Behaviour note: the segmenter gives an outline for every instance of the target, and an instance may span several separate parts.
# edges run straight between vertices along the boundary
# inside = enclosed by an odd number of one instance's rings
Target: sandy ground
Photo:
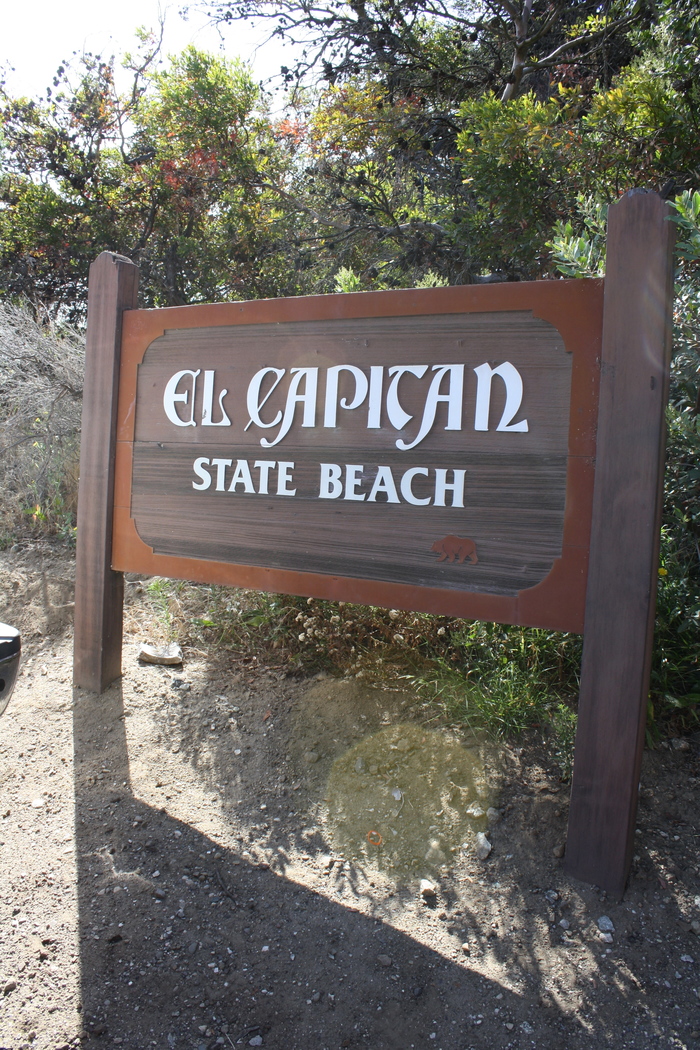
[[[561,870],[568,791],[537,741],[496,747],[474,741],[434,722],[412,694],[329,677],[303,681],[223,652],[186,652],[182,670],[138,665],[138,645],[154,633],[137,586],[129,588],[123,678],[100,697],[71,687],[72,560],[62,549],[35,543],[0,555],[0,616],[24,632],[23,672],[0,728],[0,1048],[124,1047],[203,1048],[251,1045],[284,1050],[352,1048],[425,1050],[694,1047],[700,1040],[700,886],[697,849],[700,758],[696,741],[675,741],[645,757],[634,872],[622,902],[567,878]],[[493,846],[487,860],[475,855],[480,831]],[[432,881],[436,896],[421,897],[420,879]]]

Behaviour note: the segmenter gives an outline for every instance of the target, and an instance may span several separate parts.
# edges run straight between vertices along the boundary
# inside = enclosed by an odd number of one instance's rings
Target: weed
[[[552,754],[561,772],[561,777],[564,782],[569,782],[573,771],[575,738],[577,725],[577,712],[571,707],[560,702],[551,712],[551,719],[550,730]]]
[[[5,545],[26,534],[61,535],[69,542],[73,539],[77,504],[80,420],[84,350],[82,337],[76,332],[37,321],[29,309],[0,301],[0,482],[2,486],[2,500],[0,504],[0,531]]]

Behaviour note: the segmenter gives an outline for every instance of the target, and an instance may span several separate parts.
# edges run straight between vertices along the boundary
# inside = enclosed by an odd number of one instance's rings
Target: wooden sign
[[[570,873],[621,894],[629,870],[646,707],[654,610],[670,344],[673,238],[665,203],[655,194],[633,191],[610,209],[606,278],[340,295],[137,311],[137,268],[127,260],[104,252],[91,267],[78,522],[74,680],[99,693],[120,674],[124,570],[584,633],[584,655],[566,865]]]
[[[115,568],[383,605],[573,630],[583,629],[596,410],[595,362],[600,351],[602,281],[573,281],[497,287],[388,292],[131,312],[125,316],[122,348],[112,564]]]

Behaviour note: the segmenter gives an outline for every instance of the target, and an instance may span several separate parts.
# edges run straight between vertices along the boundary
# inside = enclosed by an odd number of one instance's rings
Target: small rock
[[[521,1023],[520,1027],[524,1034],[528,1035],[534,1033],[534,1028],[526,1021]]]
[[[461,950],[465,955],[469,955],[471,950],[470,946],[468,942],[463,942],[461,946]]]
[[[564,857],[565,851],[565,844],[562,843],[557,845],[553,848],[552,853],[555,858],[560,859]]]
[[[420,882],[419,892],[422,898],[426,900],[435,898],[437,892],[434,884],[429,880],[423,878]]]
[[[308,751],[304,753],[304,761],[308,764],[316,764],[319,760],[319,754],[314,751]]]
[[[608,944],[613,943],[613,935],[609,932],[601,932],[600,937],[601,941]]]
[[[391,957],[385,954],[381,954],[377,956],[377,960],[380,965],[387,967],[392,965],[392,961]]]
[[[552,888],[544,893],[545,898],[550,905],[554,905],[559,899],[559,895],[557,891]]]
[[[158,887],[153,891],[153,895],[157,898],[161,900],[165,899],[166,893],[162,888]]]
[[[466,811],[467,815],[475,819],[479,819],[485,816],[485,812],[482,807],[478,802],[474,801],[468,806]]]
[[[489,807],[486,812],[487,819],[490,826],[492,826],[499,823],[501,819],[501,814],[499,810],[493,807]]]
[[[366,768],[366,763],[364,758],[360,756],[355,762],[354,766],[355,772],[360,773],[365,772]]]
[[[44,800],[41,798],[35,798],[31,804],[32,808],[39,809],[43,808],[44,804]]]
[[[598,919],[597,924],[599,930],[604,933],[615,933],[615,928],[613,922],[608,916],[604,915]]]
[[[700,935],[700,921],[694,919],[691,923],[691,928],[694,934]]]
[[[249,1041],[249,1046],[261,1046],[263,1042],[262,1035],[257,1035],[252,1037]]]
[[[198,941],[193,941],[189,943],[187,950],[190,955],[195,954],[198,948]]]
[[[492,850],[492,846],[486,836],[483,832],[478,832],[476,838],[476,855],[478,859],[482,861],[487,859]]]
[[[143,663],[167,666],[178,666],[183,664],[183,655],[180,646],[174,643],[159,648],[145,643],[140,646],[138,656],[138,660]]]
[[[425,859],[429,864],[438,865],[444,863],[447,859],[445,854],[439,847],[439,843],[435,842],[431,842],[429,850],[425,853]]]
[[[191,688],[190,684],[181,678],[173,678],[171,681],[171,688],[178,690],[182,692],[188,692]]]
[[[10,980],[3,986],[3,995],[6,996],[16,989],[17,985],[16,980]]]
[[[569,930],[570,926],[570,924],[568,920],[564,918],[562,918],[559,922],[559,926],[564,930]]]
[[[508,1031],[512,1031],[514,1028],[514,1024],[511,1022],[507,1022],[506,1021],[505,1026]]]
[[[688,740],[683,738],[673,738],[671,741],[672,748],[676,750],[683,751],[689,751],[691,746]]]
[[[681,961],[685,963],[693,964],[694,962],[694,958],[689,955],[685,954],[681,956]]]

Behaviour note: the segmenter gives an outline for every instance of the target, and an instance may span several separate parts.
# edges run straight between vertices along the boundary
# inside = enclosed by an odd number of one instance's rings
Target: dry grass
[[[36,317],[28,306],[0,302],[0,510],[0,546],[5,546],[29,532],[62,534],[68,540],[73,536],[77,499],[80,424],[84,362],[84,338],[76,330]]]

